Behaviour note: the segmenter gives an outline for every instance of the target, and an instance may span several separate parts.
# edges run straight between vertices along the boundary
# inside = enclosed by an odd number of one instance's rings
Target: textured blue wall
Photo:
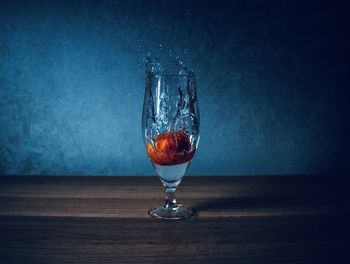
[[[230,174],[285,174],[329,172],[338,167],[345,137],[344,122],[344,83],[346,74],[343,55],[346,46],[343,36],[345,9],[337,3],[330,7],[319,1],[308,1],[307,5],[301,1],[208,1],[15,1],[1,0],[0,7],[0,174],[97,175],[155,175],[146,155],[141,135],[141,117],[144,89],[144,71],[142,59],[148,52],[166,52],[171,49],[173,54],[181,56],[196,72],[201,116],[201,139],[198,152],[189,170],[191,175]]]

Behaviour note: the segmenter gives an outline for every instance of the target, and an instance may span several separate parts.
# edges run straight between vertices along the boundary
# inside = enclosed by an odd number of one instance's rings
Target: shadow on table
[[[297,197],[287,196],[289,197],[274,196],[272,197],[229,197],[212,199],[204,202],[195,203],[193,207],[197,216],[200,212],[211,211],[227,210],[231,211],[238,210],[236,211],[246,210],[244,211],[253,210],[265,210],[298,208],[313,207],[320,205],[324,205],[329,203],[332,201],[327,200],[323,197],[307,196]]]

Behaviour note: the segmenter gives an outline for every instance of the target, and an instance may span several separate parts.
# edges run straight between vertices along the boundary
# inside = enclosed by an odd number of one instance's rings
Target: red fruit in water
[[[190,151],[191,149],[191,145],[189,137],[183,132],[176,132],[176,136],[177,142],[178,153],[181,153],[185,151]]]
[[[195,150],[191,148],[191,144],[188,135],[181,131],[179,132],[171,132],[160,135],[156,138],[155,144],[155,148],[149,143],[146,148],[148,154],[151,160],[155,163],[161,165],[173,165],[182,163],[192,160]]]

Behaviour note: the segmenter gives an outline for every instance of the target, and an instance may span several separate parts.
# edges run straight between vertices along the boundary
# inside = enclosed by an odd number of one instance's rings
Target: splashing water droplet
[[[191,72],[185,65],[183,61],[179,56],[173,57],[171,53],[171,48],[166,56],[162,56],[155,55],[152,59],[151,53],[149,52],[144,60],[146,64],[146,72],[147,74],[151,74],[155,76],[158,75],[176,75],[189,76]]]

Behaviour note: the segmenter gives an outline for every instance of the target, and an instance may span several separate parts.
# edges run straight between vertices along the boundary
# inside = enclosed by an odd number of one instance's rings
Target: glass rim
[[[176,78],[185,77],[189,77],[192,75],[190,74],[151,74],[151,77],[157,78],[166,77],[178,77]]]

